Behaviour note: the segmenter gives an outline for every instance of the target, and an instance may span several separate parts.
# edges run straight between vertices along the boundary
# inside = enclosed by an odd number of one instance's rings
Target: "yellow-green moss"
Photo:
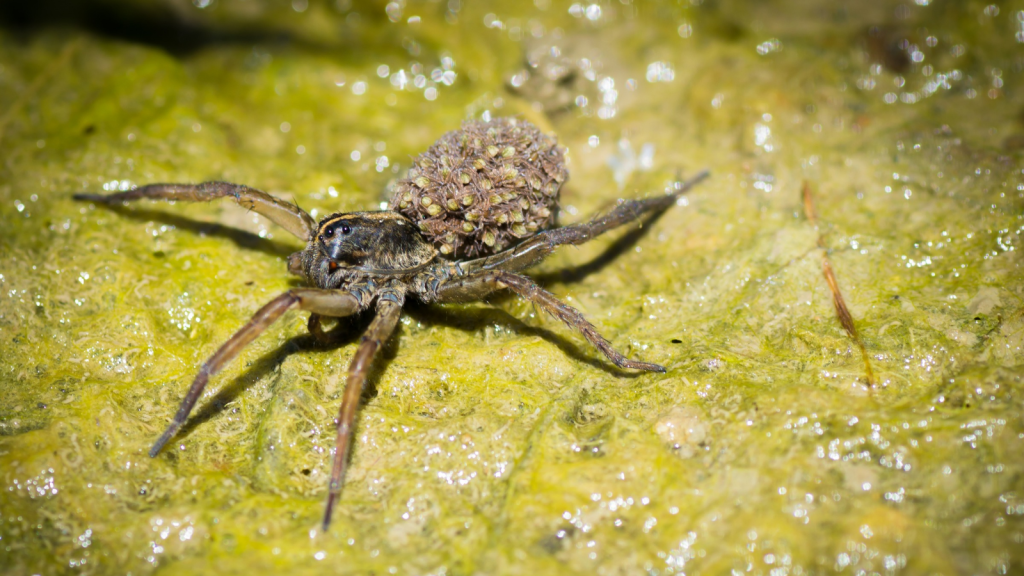
[[[1012,573],[1024,570],[1024,479],[1022,193],[1018,12],[972,3],[917,3],[691,2],[689,8],[643,3],[374,3],[218,1],[167,4],[217,40],[186,51],[102,37],[70,27],[0,34],[0,573],[309,573],[496,574],[774,573]],[[410,310],[378,365],[361,414],[352,466],[330,533],[319,535],[336,409],[356,336],[336,347],[315,346],[299,313],[284,317],[214,381],[185,431],[155,460],[145,452],[167,423],[198,365],[265,301],[292,285],[283,258],[300,246],[285,233],[230,205],[139,205],[111,210],[71,201],[69,195],[158,181],[230,180],[250,184],[322,213],[378,207],[388,183],[439,135],[484,112],[523,115],[553,131],[570,152],[572,178],[563,196],[563,222],[578,221],[621,197],[658,193],[678,169],[712,168],[713,177],[605,265],[584,267],[613,246],[614,237],[562,250],[534,272],[554,293],[580,309],[629,355],[669,366],[667,375],[618,372],[578,336],[519,300]],[[530,48],[554,42],[580,69],[566,86],[588,106],[546,114],[506,85]],[[804,181],[812,188],[830,258],[879,380],[868,389],[859,351],[836,320],[813,230],[804,218],[799,193]],[[396,89],[385,75],[420,64],[426,77],[448,57],[457,76],[428,101],[422,88]],[[903,39],[907,68],[885,53]],[[105,3],[141,17],[136,2]],[[950,85],[923,96],[942,73]],[[636,159],[653,144],[651,169]]]

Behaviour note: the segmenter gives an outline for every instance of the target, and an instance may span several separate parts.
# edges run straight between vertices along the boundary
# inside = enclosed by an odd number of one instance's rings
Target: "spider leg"
[[[688,180],[677,182],[672,192],[661,196],[642,200],[622,200],[610,212],[586,222],[548,230],[541,232],[513,248],[491,256],[466,263],[465,267],[470,270],[481,269],[501,270],[515,272],[526,269],[551,254],[557,246],[568,244],[576,245],[584,243],[608,231],[649,214],[658,214],[668,209],[684,194],[701,181],[708,177],[709,172],[704,170]]]
[[[325,317],[311,312],[307,324],[307,329],[319,344],[328,344],[343,340],[350,334],[349,326],[341,326],[344,320],[337,318],[340,323],[329,330],[325,330],[322,325]]]
[[[218,372],[269,326],[291,308],[296,307],[318,314],[333,316],[349,316],[362,309],[359,300],[349,292],[338,290],[327,290],[312,288],[299,288],[287,291],[272,300],[255,313],[253,317],[215,352],[201,367],[181,404],[170,425],[154,444],[149,452],[150,457],[156,457],[165,444],[179,431],[202,393],[211,376]]]
[[[147,185],[123,192],[107,195],[83,193],[74,195],[73,199],[97,202],[111,205],[123,202],[145,199],[175,201],[208,202],[218,198],[228,197],[244,208],[257,212],[302,240],[307,241],[315,235],[316,223],[309,214],[294,204],[286,202],[269,194],[243,185],[214,181],[197,184],[184,184],[162,183]]]
[[[486,270],[450,280],[436,289],[436,302],[463,302],[477,300],[496,290],[507,288],[535,304],[545,311],[580,333],[615,365],[622,368],[659,372],[666,372],[665,368],[659,365],[629,359],[617,351],[579,311],[560,301],[554,295],[540,287],[530,279],[524,276],[501,270]]]
[[[324,331],[321,325],[321,316],[315,313],[311,313],[307,323],[307,329],[319,343],[328,343],[330,340],[328,333]]]
[[[377,351],[392,334],[398,321],[404,301],[404,294],[397,292],[386,292],[377,298],[376,315],[362,337],[358,348],[349,365],[347,382],[339,411],[335,451],[327,501],[322,526],[323,532],[328,530],[334,505],[340,493],[346,471],[348,456],[350,450],[356,410],[367,378],[367,373]]]

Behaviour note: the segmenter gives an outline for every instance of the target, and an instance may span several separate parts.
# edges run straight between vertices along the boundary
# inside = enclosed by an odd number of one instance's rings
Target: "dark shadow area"
[[[581,335],[575,335],[583,343],[579,345],[568,337],[544,328],[530,325],[499,308],[491,307],[468,309],[458,309],[451,305],[428,305],[413,301],[406,304],[405,313],[414,319],[425,324],[439,325],[474,332],[482,331],[485,327],[497,324],[507,327],[522,335],[539,337],[557,346],[564,354],[580,363],[584,363],[619,377],[634,378],[645,373],[620,369],[609,361],[596,349],[589,345]],[[562,325],[566,332],[571,331]]]
[[[216,28],[187,16],[187,10],[175,11],[166,2],[115,2],[99,0],[43,0],[23,1],[7,0],[0,3],[0,25],[17,35],[29,35],[50,28],[77,28],[108,38],[157,47],[175,56],[186,56],[212,45],[237,43],[242,44],[294,43],[298,40],[285,31],[252,27],[232,29]]]
[[[120,205],[109,205],[97,203],[97,208],[108,210],[131,219],[154,222],[170,226],[202,236],[225,239],[230,241],[242,248],[258,251],[268,255],[285,259],[291,254],[303,248],[301,247],[270,239],[262,238],[256,234],[216,223],[197,221],[187,217],[159,210],[134,207],[130,208]],[[282,229],[278,228],[279,233],[288,234]],[[284,268],[282,274],[288,273]]]

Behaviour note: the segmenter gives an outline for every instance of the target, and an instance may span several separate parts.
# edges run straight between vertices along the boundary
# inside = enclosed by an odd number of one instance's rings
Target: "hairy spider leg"
[[[156,457],[163,447],[182,427],[211,377],[219,371],[276,320],[293,307],[319,314],[340,317],[355,314],[361,310],[361,306],[357,298],[347,291],[310,288],[299,288],[289,290],[275,298],[258,310],[251,319],[217,350],[201,367],[182,402],[170,425],[154,444],[149,452],[150,457]]]
[[[331,335],[322,329],[322,319],[320,315],[313,313],[311,313],[307,322],[307,329],[314,337],[317,341],[323,344],[325,343],[329,343],[332,339]]]
[[[469,272],[464,276],[455,278],[437,288],[435,300],[440,303],[477,300],[496,290],[507,288],[535,304],[581,334],[618,367],[659,372],[665,372],[665,368],[660,365],[632,360],[619,353],[579,311],[564,303],[526,277],[512,273],[533,265],[552,253],[557,246],[567,244],[578,245],[586,242],[606,232],[647,215],[657,215],[668,209],[684,194],[710,174],[705,169],[688,180],[676,183],[668,194],[643,200],[622,200],[607,214],[596,217],[587,222],[544,231],[515,247],[495,255],[466,262],[461,267]]]
[[[709,171],[703,170],[688,180],[676,182],[671,192],[657,197],[640,200],[622,200],[607,214],[595,217],[587,222],[570,225],[541,232],[517,246],[497,254],[465,263],[463,267],[470,270],[487,269],[514,272],[523,270],[537,263],[552,253],[558,245],[576,245],[584,243],[608,231],[638,219],[646,215],[657,215],[671,207],[684,194],[700,182],[709,176]]]
[[[497,290],[507,288],[533,303],[571,328],[576,330],[618,367],[665,373],[665,368],[659,365],[630,359],[618,352],[579,311],[562,302],[549,292],[543,289],[527,277],[500,270],[483,270],[450,281],[438,287],[436,301],[440,303],[478,300]]]
[[[338,416],[336,445],[332,468],[328,497],[321,529],[326,532],[330,523],[334,505],[339,496],[347,468],[347,462],[352,440],[352,433],[357,407],[367,379],[368,371],[377,352],[393,333],[401,313],[404,302],[404,294],[396,291],[382,293],[377,299],[376,314],[367,330],[362,336],[358,347],[350,362],[346,384]]]
[[[143,186],[123,192],[107,195],[84,193],[73,195],[74,199],[101,203],[110,205],[130,201],[145,199],[176,201],[207,202],[220,198],[230,198],[240,205],[266,217],[303,241],[307,241],[313,237],[317,226],[315,220],[307,213],[297,206],[266,193],[243,185],[214,181],[197,184],[174,184],[160,183]]]

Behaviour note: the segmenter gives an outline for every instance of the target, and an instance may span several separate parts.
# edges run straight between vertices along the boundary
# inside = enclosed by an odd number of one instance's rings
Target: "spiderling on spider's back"
[[[437,246],[443,256],[461,258],[492,254],[554,224],[558,208],[558,198],[561,187],[568,179],[563,148],[530,123],[511,118],[500,118],[488,122],[470,121],[463,124],[462,128],[445,134],[425,152],[415,159],[407,177],[397,183],[389,206],[417,224],[424,236]]]

